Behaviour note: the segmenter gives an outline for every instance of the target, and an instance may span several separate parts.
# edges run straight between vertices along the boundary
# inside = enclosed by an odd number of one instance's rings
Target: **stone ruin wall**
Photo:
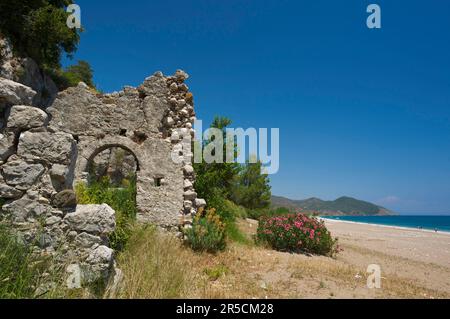
[[[168,229],[175,228],[184,223],[189,224],[195,211],[207,203],[198,198],[193,188],[194,176],[192,165],[192,154],[181,152],[191,145],[182,148],[185,135],[194,136],[192,125],[195,120],[192,94],[184,82],[189,76],[179,69],[174,76],[164,77],[160,71],[148,78],[137,88],[125,87],[123,91],[104,95],[93,92],[83,84],[60,93],[48,111],[52,119],[49,125],[49,130],[63,132],[73,135],[77,141],[78,157],[74,171],[74,184],[87,179],[89,164],[96,155],[111,147],[121,147],[134,155],[138,163],[137,180],[137,205],[139,221],[153,223]],[[175,163],[172,159],[172,151],[181,154],[182,163]]]
[[[120,280],[120,270],[115,267],[114,253],[108,244],[108,235],[115,230],[115,213],[108,205],[77,205],[73,188],[79,182],[86,181],[89,162],[98,154],[111,147],[123,148],[134,155],[138,163],[137,180],[137,196],[138,222],[152,223],[181,235],[180,228],[189,226],[197,209],[206,205],[205,201],[197,198],[193,185],[195,177],[190,153],[182,154],[183,136],[194,136],[192,125],[195,119],[192,95],[184,82],[189,76],[179,69],[174,76],[165,77],[160,71],[148,78],[138,88],[126,87],[121,91],[110,94],[101,94],[94,92],[82,83],[57,94],[49,108],[32,88],[17,82],[5,72],[5,60],[0,67],[0,179],[1,217],[10,219],[20,235],[20,240],[31,245],[37,254],[54,256],[60,264],[80,267],[83,284],[101,279],[114,285]],[[176,164],[171,157],[172,150],[181,155],[182,161]]]

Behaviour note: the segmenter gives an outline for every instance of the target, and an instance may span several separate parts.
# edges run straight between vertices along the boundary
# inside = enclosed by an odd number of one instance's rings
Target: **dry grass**
[[[162,233],[152,227],[145,228],[136,228],[125,251],[118,256],[118,266],[123,272],[124,278],[118,298],[178,298],[185,297],[189,291],[189,285],[193,280],[191,270],[190,255],[188,251],[182,247],[180,243],[177,239]]]
[[[122,298],[154,299],[163,298],[202,298],[206,299],[229,298],[245,298],[258,297],[258,290],[254,280],[244,276],[246,263],[240,256],[245,246],[237,245],[215,255],[206,253],[196,253],[180,243],[178,239],[149,227],[135,229],[127,247],[117,258],[119,268],[123,271],[124,279],[117,297]]]

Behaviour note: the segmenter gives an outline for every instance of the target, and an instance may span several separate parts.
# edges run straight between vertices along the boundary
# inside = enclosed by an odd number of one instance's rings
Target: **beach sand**
[[[423,287],[450,294],[450,233],[414,229],[331,220],[325,220],[326,225],[333,235],[338,238],[344,249],[337,259],[349,264],[365,267],[370,264],[377,264],[381,266],[382,274],[393,275],[410,280]]]

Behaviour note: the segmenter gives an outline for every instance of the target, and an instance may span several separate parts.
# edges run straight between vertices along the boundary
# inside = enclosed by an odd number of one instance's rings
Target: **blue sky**
[[[104,91],[120,90],[123,85],[137,85],[156,70],[171,74],[180,67],[191,75],[188,84],[195,97],[197,116],[208,124],[215,114],[232,118],[234,127],[280,127],[280,172],[270,177],[273,193],[296,199],[311,197],[334,199],[344,195],[375,202],[402,213],[450,213],[450,1],[368,1],[358,0],[336,1],[263,0],[253,1],[95,1],[79,0],[84,28],[79,49],[72,63],[79,59],[89,60],[95,72],[95,83]],[[380,4],[382,11],[382,30],[369,30],[366,26],[366,7],[371,3]]]

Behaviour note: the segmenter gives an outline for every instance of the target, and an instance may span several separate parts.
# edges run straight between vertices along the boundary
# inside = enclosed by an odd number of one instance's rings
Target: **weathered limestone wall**
[[[165,77],[159,72],[148,78],[137,88],[125,87],[123,91],[104,95],[94,92],[83,83],[58,94],[51,107],[44,111],[18,104],[31,104],[36,93],[30,88],[10,80],[1,79],[0,88],[0,96],[4,117],[0,124],[4,125],[0,139],[0,159],[5,162],[16,158],[10,156],[15,155],[26,161],[44,163],[48,166],[42,178],[53,187],[48,187],[48,197],[50,198],[60,191],[71,188],[78,183],[86,181],[89,163],[99,153],[113,147],[123,148],[134,155],[138,163],[137,180],[138,221],[153,223],[168,229],[175,229],[182,225],[191,223],[192,217],[198,208],[205,206],[204,200],[198,199],[193,186],[195,178],[192,166],[192,154],[184,151],[190,147],[186,144],[185,136],[194,137],[192,126],[195,119],[192,95],[184,82],[188,76],[184,71],[177,71],[174,76]],[[175,162],[172,158],[173,151],[180,156],[182,162]],[[23,191],[19,189],[13,190],[8,188],[8,192],[22,195]]]
[[[181,145],[185,135],[194,136],[192,125],[195,120],[192,95],[184,82],[189,75],[179,69],[173,77],[164,77],[160,71],[148,78],[137,88],[125,87],[123,91],[104,95],[93,92],[82,83],[59,94],[51,107],[47,110],[51,116],[50,131],[70,133],[77,140],[78,152],[78,159],[76,164],[74,184],[87,180],[89,163],[101,152],[109,148],[116,147],[122,148],[133,154],[138,161],[137,182],[137,195],[138,221],[152,223],[168,229],[176,229],[184,223],[189,224],[192,216],[200,206],[205,206],[204,200],[196,199],[197,195],[193,189],[194,176],[191,154],[183,154]],[[173,162],[171,155],[174,150],[183,155],[180,163]]]
[[[72,187],[78,152],[76,142],[72,135],[64,132],[54,132],[48,129],[49,117],[42,109],[25,105],[11,105],[11,102],[27,103],[32,100],[35,92],[30,89],[25,90],[21,84],[11,81],[0,78],[0,88],[8,87],[8,90],[0,90],[0,96],[5,104],[2,110],[4,115],[0,146],[0,193],[1,203],[0,216],[2,221],[7,220],[15,227],[21,240],[32,247],[35,254],[45,256],[54,256],[56,262],[54,267],[66,267],[78,270],[80,284],[102,280],[106,282],[120,272],[114,265],[114,251],[109,248],[108,235],[115,230],[115,212],[107,205],[77,205]],[[52,287],[38,287],[40,294]]]

